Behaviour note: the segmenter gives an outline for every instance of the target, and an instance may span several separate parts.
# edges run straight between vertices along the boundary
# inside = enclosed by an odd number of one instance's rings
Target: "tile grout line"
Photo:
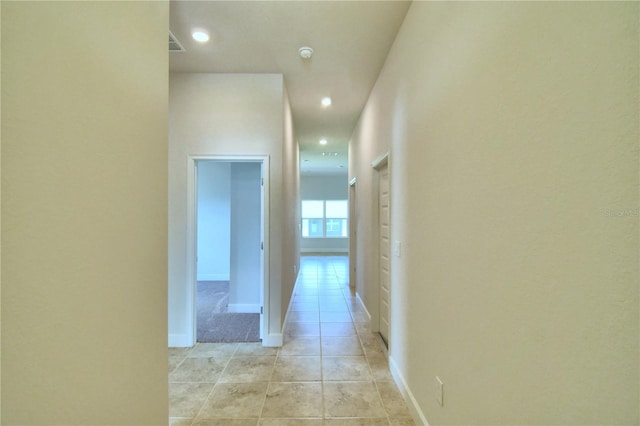
[[[219,383],[220,379],[226,370],[228,366],[238,350],[240,344],[236,343],[236,346],[234,350],[230,355],[226,362],[224,367],[217,378],[211,390],[207,396],[204,400],[196,414],[192,420],[192,425],[197,419],[203,410],[207,402],[210,399]],[[197,343],[192,350],[192,353],[197,346],[201,345],[201,343]],[[205,357],[208,358],[216,358],[212,356],[213,357]],[[204,381],[200,383],[205,383]]]
[[[258,426],[263,418],[263,413],[269,391],[271,384],[273,380],[273,377],[278,360],[280,356],[280,348],[278,348],[276,352],[274,363],[272,367],[268,382],[267,383],[267,387],[265,393],[258,416],[257,424]],[[283,344],[284,347],[284,341]]]
[[[377,358],[377,346],[369,346],[376,343],[369,339],[370,329],[363,320],[364,316],[359,314],[358,305],[354,305],[355,297],[351,288],[339,276],[337,264],[329,261],[310,262],[311,270],[315,269],[315,280],[309,277],[305,279],[307,285],[301,287],[294,297],[300,297],[306,303],[311,302],[309,307],[315,302],[317,309],[319,355],[320,388],[321,392],[321,416],[293,416],[293,413],[286,409],[278,415],[294,422],[296,418],[318,419],[321,425],[333,418],[326,413],[327,403],[325,396],[325,387],[326,383],[354,382],[367,383],[360,380],[325,380],[324,371],[324,360],[332,357],[353,358],[360,358],[365,361],[366,369],[374,386],[378,401],[383,410],[378,417],[384,424],[390,425],[400,414],[392,416],[385,405],[380,386],[384,380],[381,375],[380,383],[376,379],[371,361]],[[256,421],[258,425],[264,421],[273,419],[263,417],[268,393],[275,381],[275,373],[279,360],[286,356],[283,350],[287,342],[286,335],[282,347],[276,350],[266,385],[264,397]],[[352,354],[350,348],[347,352],[339,350],[333,355],[326,354],[322,343],[333,338],[355,338],[362,354]],[[350,331],[336,328],[323,331],[321,316],[324,307],[327,313],[338,312],[348,312],[350,321],[343,323],[351,326]],[[238,358],[241,344],[237,344],[226,362],[211,390],[205,398],[197,413],[190,421],[185,418],[190,424],[194,425],[218,387],[220,379],[234,359]],[[183,355],[172,372],[176,371],[190,355],[196,351],[197,344]],[[347,310],[334,311],[332,301],[339,300],[338,304],[345,303]],[[300,329],[301,335],[289,336],[293,340],[300,338],[312,339],[316,336],[307,336],[304,329]],[[295,352],[289,356],[304,357],[311,357],[308,351]],[[321,271],[324,271],[324,279],[320,281]],[[250,353],[245,356],[260,356],[255,353]],[[383,372],[380,365],[375,371]],[[369,348],[365,351],[365,340]],[[308,320],[310,316],[303,316],[303,318]],[[302,382],[313,382],[313,380],[305,380]],[[293,322],[308,322],[310,321],[289,321]],[[326,334],[337,334],[337,336],[330,336]],[[290,381],[294,383],[303,383],[299,381]],[[311,296],[316,299],[310,301]],[[329,320],[334,318],[325,316]]]
[[[192,418],[191,424],[192,426],[198,417],[198,416],[202,411],[203,410],[206,403],[209,399],[213,393],[215,389],[220,377],[223,373],[227,366],[229,361],[228,360],[221,372],[213,386],[208,394],[204,399],[200,407]],[[191,352],[193,352],[194,351],[196,347],[200,345],[200,343],[196,343],[193,348]]]
[[[325,391],[324,368],[324,360],[323,347],[322,318],[320,310],[320,299],[319,288],[318,290],[317,296],[318,310],[319,331],[320,335],[319,337],[320,363],[320,373],[321,395],[321,413],[320,413],[323,425],[325,422],[326,417],[325,402]],[[316,278],[316,287],[319,287],[319,278]]]

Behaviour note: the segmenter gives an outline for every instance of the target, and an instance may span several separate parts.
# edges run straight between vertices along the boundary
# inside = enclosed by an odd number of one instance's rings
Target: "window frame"
[[[349,212],[348,199],[330,199],[326,200],[310,199],[301,200],[301,238],[314,239],[325,239],[348,238],[349,216]],[[303,206],[305,202],[322,202],[322,218],[314,217],[305,217],[303,213],[304,208]],[[327,202],[344,202],[346,206],[346,210],[345,217],[327,217]],[[322,226],[322,235],[305,235],[305,221],[312,221],[321,220]],[[328,220],[337,220],[342,222],[340,226],[343,235],[327,235],[327,230]],[[307,229],[307,234],[310,234],[309,229]],[[309,224],[307,224],[307,228],[309,228]]]

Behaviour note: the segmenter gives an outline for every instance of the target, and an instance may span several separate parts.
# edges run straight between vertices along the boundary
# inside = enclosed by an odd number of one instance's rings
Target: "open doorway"
[[[193,202],[194,223],[193,236],[194,248],[191,262],[193,266],[194,306],[194,333],[198,342],[254,342],[262,340],[264,327],[265,268],[264,253],[265,196],[263,175],[266,162],[262,159],[232,158],[193,158],[194,187]]]

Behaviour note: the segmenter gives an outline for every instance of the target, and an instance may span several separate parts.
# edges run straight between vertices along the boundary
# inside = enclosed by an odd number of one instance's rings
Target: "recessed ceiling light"
[[[321,145],[326,145],[328,141],[326,140],[328,139],[323,138],[322,139],[321,138],[319,142],[320,144]]]
[[[324,97],[321,101],[321,103],[323,107],[327,107],[331,105],[332,103],[332,101],[330,97]]]
[[[193,39],[201,43],[207,42],[210,38],[208,33],[206,31],[198,29],[193,31],[192,34]]]

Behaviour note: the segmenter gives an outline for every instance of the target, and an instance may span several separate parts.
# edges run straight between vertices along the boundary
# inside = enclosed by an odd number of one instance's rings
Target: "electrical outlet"
[[[435,390],[437,402],[442,406],[444,405],[443,402],[444,402],[443,395],[443,383],[440,378],[437,376],[434,378],[436,379],[435,386]]]

